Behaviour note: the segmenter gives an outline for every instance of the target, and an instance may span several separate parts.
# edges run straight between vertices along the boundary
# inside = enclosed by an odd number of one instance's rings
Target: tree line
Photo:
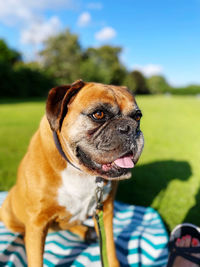
[[[71,33],[69,29],[55,36],[51,37],[44,42],[43,47],[38,56],[37,61],[27,63],[23,61],[22,56],[19,52],[13,49],[9,48],[4,40],[0,40],[0,97],[20,98],[39,97],[46,96],[49,89],[57,85],[70,83],[80,78],[87,82],[91,81],[117,85],[125,85],[136,94],[159,94],[163,93],[184,94],[200,94],[200,86],[189,86],[182,89],[171,87],[163,76],[156,75],[146,79],[140,71],[128,71],[126,67],[120,60],[121,47],[117,47],[106,45],[97,48],[91,47],[83,49],[79,41],[78,35]]]

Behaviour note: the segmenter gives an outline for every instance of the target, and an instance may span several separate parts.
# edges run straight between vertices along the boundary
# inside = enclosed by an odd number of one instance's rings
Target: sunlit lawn
[[[193,97],[173,97],[160,96],[156,97],[138,97],[138,103],[143,111],[142,128],[145,138],[145,146],[143,154],[139,163],[133,171],[133,179],[122,182],[118,194],[118,199],[139,205],[150,205],[158,210],[170,229],[183,221],[189,221],[200,225],[200,99]]]
[[[141,158],[138,164],[133,171],[133,179],[121,182],[116,199],[138,205],[148,206],[150,205],[158,210],[163,219],[170,229],[182,221],[189,221],[196,224],[200,224],[200,118],[200,99],[193,97],[146,96],[146,97],[137,97],[138,103],[142,110],[144,115],[142,119],[141,125],[145,138],[145,147]],[[17,167],[27,148],[31,136],[38,127],[40,119],[44,113],[45,107],[44,102],[37,101],[33,102],[0,104],[0,190],[8,190],[14,182],[16,178]]]

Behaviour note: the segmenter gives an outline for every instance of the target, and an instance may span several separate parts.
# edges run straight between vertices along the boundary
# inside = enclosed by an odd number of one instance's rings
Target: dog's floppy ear
[[[62,123],[65,116],[67,112],[68,107],[67,106],[70,100],[86,83],[85,84],[82,80],[78,80],[73,83],[74,84],[68,85],[64,85],[56,87],[50,90],[47,100],[46,105],[46,115],[49,122],[50,126],[53,131],[61,130]]]

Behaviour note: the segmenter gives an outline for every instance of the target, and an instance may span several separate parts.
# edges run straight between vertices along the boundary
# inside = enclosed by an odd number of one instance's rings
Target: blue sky
[[[122,62],[131,70],[138,69],[144,73],[147,77],[154,74],[163,74],[172,85],[179,86],[195,83],[200,84],[200,0],[117,0],[113,1],[109,0],[100,0],[98,1],[88,0],[6,0],[6,1],[0,0],[0,38],[5,39],[10,46],[22,52],[25,56],[26,60],[32,59],[38,52],[44,39],[61,31],[68,27],[73,33],[77,33],[80,37],[80,42],[84,49],[89,46],[99,46],[105,44],[120,46],[124,49],[121,56]]]

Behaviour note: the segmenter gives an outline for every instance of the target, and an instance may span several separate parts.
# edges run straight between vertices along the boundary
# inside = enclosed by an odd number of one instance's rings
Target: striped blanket
[[[168,253],[167,247],[168,237],[166,230],[158,213],[153,209],[149,207],[147,208],[125,204],[115,201],[114,218],[114,232],[117,254],[121,266],[165,266],[167,261]],[[99,247],[97,243],[91,244],[89,245],[85,243],[77,236],[67,231],[59,231],[61,232],[49,233],[46,239],[44,258],[44,266],[47,267],[57,266],[62,267],[72,266],[81,267],[85,266],[90,267],[101,267],[100,260]],[[27,266],[23,238],[20,234],[12,233],[6,229],[4,225],[0,221],[0,266],[19,267]],[[0,192],[0,206],[7,193],[5,192]]]

